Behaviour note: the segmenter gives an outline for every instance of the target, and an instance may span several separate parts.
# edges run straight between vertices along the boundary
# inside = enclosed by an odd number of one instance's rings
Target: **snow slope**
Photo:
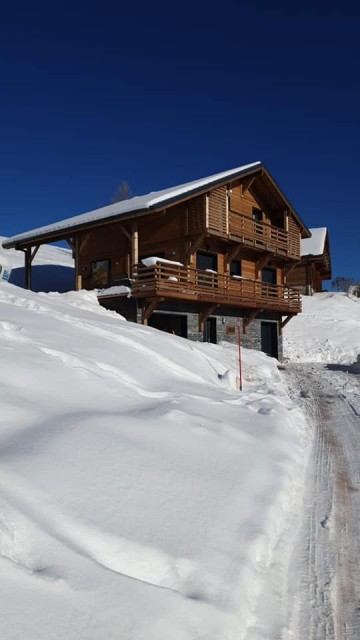
[[[284,356],[295,362],[323,362],[343,364],[352,364],[360,353],[360,299],[343,293],[324,293],[308,296],[302,296],[303,311],[289,322],[284,331]]]
[[[74,263],[71,251],[68,249],[51,245],[41,245],[34,259],[32,269],[32,289],[36,291],[49,291],[51,290],[63,292],[72,290],[74,287]],[[12,266],[12,272],[10,278],[10,282],[19,286],[23,287],[25,282],[24,257],[23,252],[12,249],[7,250],[2,247],[2,242],[8,238],[0,236],[0,264],[4,261]]]
[[[191,343],[178,337],[126,322],[118,315],[99,306],[94,292],[33,293],[5,283],[0,285],[0,418],[0,637],[5,640],[111,639],[134,640],[203,640],[279,639],[284,623],[281,602],[286,573],[298,522],[305,458],[304,419],[287,395],[275,361],[258,352],[244,351],[245,387],[241,394],[233,386],[236,351],[233,347]]]

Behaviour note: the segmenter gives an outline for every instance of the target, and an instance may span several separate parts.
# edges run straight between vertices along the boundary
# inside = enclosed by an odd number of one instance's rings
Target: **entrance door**
[[[268,355],[275,358],[278,358],[278,347],[277,322],[261,322],[261,350]]]
[[[208,318],[205,323],[203,337],[203,341],[215,344],[217,343],[216,319],[217,318]]]

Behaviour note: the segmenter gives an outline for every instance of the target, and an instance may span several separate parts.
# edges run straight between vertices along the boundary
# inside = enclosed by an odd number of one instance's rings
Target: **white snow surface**
[[[310,255],[315,256],[319,256],[323,254],[325,247],[325,243],[327,230],[326,226],[322,228],[312,228],[308,230],[311,232],[311,237],[307,238],[301,239],[301,256],[305,256]]]
[[[200,179],[155,192],[151,192],[141,196],[137,196],[127,200],[119,202],[62,220],[56,223],[48,225],[14,236],[7,240],[14,242],[28,239],[34,237],[40,236],[45,233],[50,233],[71,228],[75,226],[89,223],[118,216],[126,213],[139,211],[153,208],[173,198],[189,193],[218,181],[241,173],[262,163],[258,161],[253,163],[245,165]]]
[[[141,640],[238,640],[282,637],[280,598],[297,525],[305,458],[304,418],[287,395],[276,361],[259,352],[244,350],[244,392],[235,389],[237,347],[195,343],[128,322],[99,306],[95,292],[33,293],[4,282],[0,287],[0,382],[1,414],[0,437],[0,637],[5,640],[114,639]]]
[[[173,261],[159,257],[155,256],[150,256],[152,257],[145,258],[141,260],[142,264],[145,266],[150,267],[154,266],[159,263],[164,264],[166,264],[176,266],[184,266],[183,263],[177,261]]]
[[[294,317],[284,329],[284,355],[294,362],[319,362],[339,364],[350,364],[356,361],[360,350],[360,299],[354,296],[349,296],[344,293],[324,292],[309,296],[302,296],[302,313]]]

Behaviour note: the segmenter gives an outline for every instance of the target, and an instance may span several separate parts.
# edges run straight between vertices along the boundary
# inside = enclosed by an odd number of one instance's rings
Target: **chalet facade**
[[[306,238],[301,241],[301,259],[292,272],[288,276],[288,285],[295,288],[305,295],[310,295],[322,291],[322,284],[324,280],[331,279],[331,262],[328,228],[310,228],[311,238]]]
[[[274,357],[281,357],[281,331],[287,321],[302,309],[299,290],[288,286],[288,275],[300,261],[301,239],[310,238],[309,231],[263,164],[259,162],[169,189],[134,198],[18,235],[5,241],[2,246],[25,251],[26,286],[31,288],[31,264],[39,245],[66,239],[74,252],[76,276],[75,289],[98,289],[101,304],[122,314],[130,320],[143,323],[193,339],[215,342],[222,340],[236,341],[237,317],[241,318],[241,326],[244,346],[262,349]]]

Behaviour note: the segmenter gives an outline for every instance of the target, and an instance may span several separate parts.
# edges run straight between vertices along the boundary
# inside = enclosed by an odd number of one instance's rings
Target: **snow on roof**
[[[51,233],[55,233],[101,220],[120,216],[132,212],[148,210],[170,201],[177,199],[186,194],[198,191],[202,188],[222,180],[228,178],[240,175],[248,170],[263,164],[259,161],[240,167],[173,187],[139,196],[123,201],[119,202],[48,225],[11,237],[3,243],[4,248],[12,247],[18,242],[37,238]]]
[[[309,255],[318,256],[323,254],[325,249],[325,243],[327,231],[326,226],[321,228],[313,228],[309,229],[311,233],[311,238],[301,239],[301,256],[305,256]]]

